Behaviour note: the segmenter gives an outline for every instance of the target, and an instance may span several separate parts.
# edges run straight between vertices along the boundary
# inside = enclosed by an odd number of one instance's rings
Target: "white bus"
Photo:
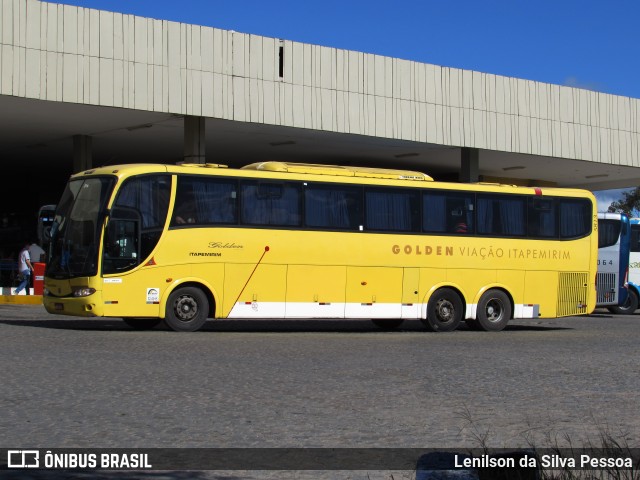
[[[629,219],[625,214],[617,213],[598,213],[598,262],[596,286],[597,290],[597,308],[604,307],[618,314],[618,308],[625,305],[628,296],[627,285],[629,269],[630,229]]]

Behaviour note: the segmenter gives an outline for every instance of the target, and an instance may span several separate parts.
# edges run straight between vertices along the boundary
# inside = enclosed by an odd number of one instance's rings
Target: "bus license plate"
[[[54,309],[57,311],[61,311],[64,310],[64,305],[61,303],[55,303],[54,305]]]

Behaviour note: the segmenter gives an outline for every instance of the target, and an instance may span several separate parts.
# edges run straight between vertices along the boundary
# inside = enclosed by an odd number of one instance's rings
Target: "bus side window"
[[[621,227],[622,223],[620,221],[611,219],[598,219],[598,248],[603,248],[612,246],[617,243],[621,233]]]
[[[193,193],[189,191],[190,192],[180,192],[176,197],[172,222],[173,225],[178,225],[193,224],[197,223],[196,205]]]
[[[237,224],[237,181],[233,179],[210,177],[179,176],[174,209],[171,219],[171,226],[207,225],[228,224]]]
[[[284,182],[243,181],[240,188],[241,196],[241,222],[250,225],[296,226],[301,225],[301,206],[302,196],[299,184]]]
[[[362,189],[358,187],[337,185],[309,185],[305,190],[305,218],[306,226],[313,228],[325,228],[331,230],[357,230],[362,223]]]
[[[542,198],[530,197],[528,203],[528,223],[527,228],[529,237],[536,238],[558,238],[556,204],[554,198]]]
[[[433,233],[468,234],[475,234],[475,213],[474,202],[475,198],[473,194],[439,191],[428,191],[423,196],[423,231]]]
[[[568,239],[587,236],[591,232],[592,204],[586,199],[571,199],[559,198],[560,207],[559,209],[560,237]]]
[[[399,191],[388,189],[369,188],[365,188],[366,222],[366,230],[372,230],[406,232],[412,232],[419,231],[419,193],[414,191]]]
[[[487,235],[508,236],[523,236],[526,234],[525,223],[526,216],[525,205],[525,197],[517,195],[501,195],[479,194],[477,202],[478,206],[477,216],[478,220],[478,233]]]

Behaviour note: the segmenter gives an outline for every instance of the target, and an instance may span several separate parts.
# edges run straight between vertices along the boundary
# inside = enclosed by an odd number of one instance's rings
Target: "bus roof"
[[[251,164],[243,167],[241,169],[287,173],[297,173],[323,175],[340,176],[373,178],[422,181],[433,181],[433,178],[421,172],[413,171],[348,166],[328,165],[300,163],[294,163],[275,161],[268,161]]]
[[[421,172],[406,170],[384,169],[350,166],[328,165],[274,161],[265,161],[247,165],[239,169],[230,168],[226,165],[210,163],[158,164],[149,163],[129,164],[96,167],[85,171],[73,174],[72,179],[90,175],[115,175],[119,177],[156,172],[166,172],[172,174],[209,173],[225,176],[236,176],[259,177],[275,175],[282,179],[289,175],[300,180],[314,176],[318,180],[323,177],[334,177],[336,181],[348,183],[362,181],[366,183],[386,182],[397,185],[406,182],[405,185],[415,187],[427,184],[437,188],[448,189],[466,189],[471,191],[500,192],[517,194],[527,193],[542,196],[550,194],[564,196],[591,197],[595,203],[595,198],[592,192],[582,189],[558,187],[540,187],[478,182],[472,183],[440,182]]]

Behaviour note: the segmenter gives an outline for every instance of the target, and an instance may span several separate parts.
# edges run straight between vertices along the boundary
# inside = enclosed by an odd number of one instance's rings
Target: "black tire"
[[[378,327],[383,329],[387,329],[389,330],[397,328],[403,323],[404,319],[371,319],[372,323]]]
[[[629,315],[634,313],[638,309],[639,305],[639,299],[637,294],[634,289],[629,288],[628,293],[627,299],[623,305],[608,307],[609,311],[616,314],[622,314]]]
[[[477,311],[477,321],[482,330],[489,331],[500,331],[504,329],[511,318],[512,313],[512,309],[510,300],[506,293],[500,290],[492,289],[483,294],[478,304]]]
[[[127,317],[122,320],[130,327],[137,330],[146,330],[151,329],[158,325],[162,320],[159,318],[144,318],[131,317]]]
[[[458,327],[464,316],[463,308],[463,303],[460,297],[454,290],[447,288],[441,288],[434,293],[429,300],[427,308],[427,318],[421,320],[428,330],[436,332],[449,332],[454,330]]]
[[[167,304],[165,317],[164,321],[169,328],[175,331],[186,332],[192,332],[201,328],[207,319],[209,312],[209,303],[206,296],[200,289],[192,287],[184,287],[176,290],[170,295]]]

